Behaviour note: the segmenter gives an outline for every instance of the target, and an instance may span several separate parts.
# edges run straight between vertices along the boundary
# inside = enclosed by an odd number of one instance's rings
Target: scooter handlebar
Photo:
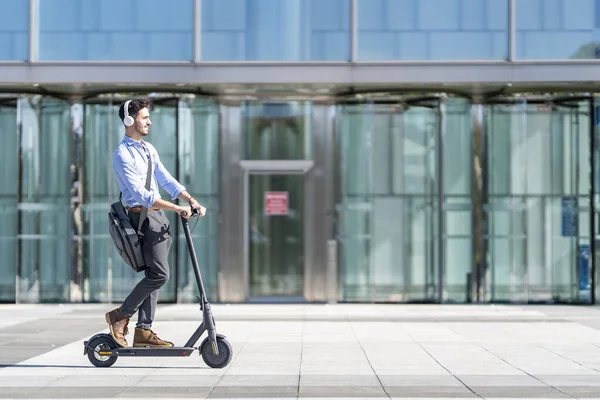
[[[199,211],[197,209],[193,208],[192,211],[192,216],[199,216]],[[183,217],[185,217],[187,216],[187,212],[186,211],[182,211],[180,215]]]

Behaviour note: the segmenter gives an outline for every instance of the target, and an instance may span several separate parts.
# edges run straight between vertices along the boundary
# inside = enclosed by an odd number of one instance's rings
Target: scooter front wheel
[[[209,339],[207,337],[202,343],[200,349],[201,354],[204,361],[209,367],[214,368],[222,368],[228,365],[232,359],[233,351],[231,344],[225,339],[217,336],[218,355],[215,355],[212,349]]]
[[[89,344],[87,353],[89,361],[96,367],[110,367],[116,362],[118,357],[102,353],[108,353],[116,347],[115,343],[112,340],[105,337],[99,337],[92,340]]]

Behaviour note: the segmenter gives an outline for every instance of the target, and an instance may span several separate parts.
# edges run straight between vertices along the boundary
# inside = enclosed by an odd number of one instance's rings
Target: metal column
[[[444,303],[445,277],[445,258],[444,245],[446,235],[444,222],[445,218],[444,205],[444,168],[443,147],[446,130],[446,96],[441,96],[439,101],[438,116],[437,145],[436,147],[437,169],[436,173],[437,177],[437,199],[438,207],[437,218],[438,232],[437,239],[438,265],[438,303]]]
[[[244,210],[242,206],[244,201],[244,179],[243,172],[239,166],[241,151],[241,109],[238,102],[222,102],[220,106],[220,126],[221,130],[220,153],[220,195],[219,218],[220,246],[220,269],[218,275],[218,297],[220,302],[243,302],[247,297],[247,292],[245,271],[243,267],[245,254],[244,231]]]

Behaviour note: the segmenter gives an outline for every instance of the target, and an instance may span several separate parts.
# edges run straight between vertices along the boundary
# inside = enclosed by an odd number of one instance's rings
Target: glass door
[[[337,140],[340,177],[340,201],[337,207],[337,239],[339,244],[340,280],[344,300],[351,301],[377,300],[382,301],[436,301],[441,298],[441,275],[440,196],[441,181],[440,144],[444,126],[438,97],[416,97],[384,102],[352,103],[342,105],[339,114]]]
[[[488,139],[487,143],[488,201],[486,206],[488,229],[486,237],[490,263],[489,297],[490,301],[531,302],[584,302],[589,295],[588,262],[582,260],[589,252],[589,184],[590,168],[589,101],[570,99],[564,102],[557,98],[552,102],[521,98],[490,106],[487,118]]]
[[[249,288],[250,301],[261,299],[302,299],[304,288],[304,216],[303,197],[304,177],[300,175],[268,174],[252,174],[248,175],[248,199],[247,232]]]

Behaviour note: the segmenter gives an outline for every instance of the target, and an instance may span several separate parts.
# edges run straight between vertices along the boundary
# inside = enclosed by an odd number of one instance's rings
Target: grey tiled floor
[[[600,398],[600,329],[600,311],[595,307],[545,306],[407,305],[213,305],[218,331],[228,337],[234,348],[234,359],[228,367],[218,370],[208,368],[197,353],[185,358],[119,358],[115,365],[107,369],[93,367],[83,354],[83,341],[98,332],[107,332],[103,314],[113,305],[0,305],[0,398],[271,398],[352,399],[404,398]],[[197,326],[200,313],[196,305],[165,305],[158,310],[154,328],[161,336],[182,346]]]

